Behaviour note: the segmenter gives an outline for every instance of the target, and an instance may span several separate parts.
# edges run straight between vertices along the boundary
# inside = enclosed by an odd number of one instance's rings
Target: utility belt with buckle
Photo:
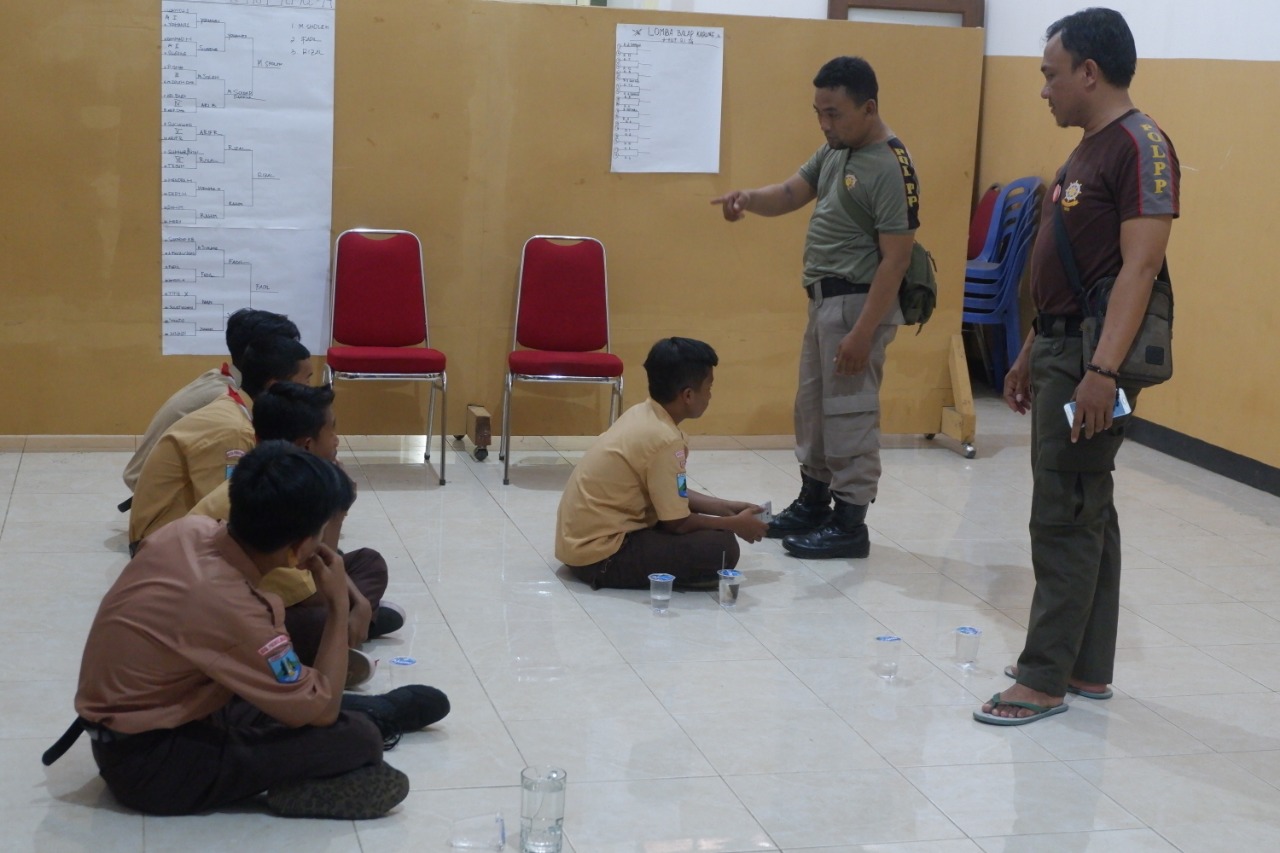
[[[840,277],[825,277],[815,286],[806,286],[806,291],[810,300],[815,298],[815,288],[816,286],[824,299],[839,296],[870,293],[870,284],[862,284],[850,282]]]
[[[1049,338],[1062,337],[1082,337],[1081,324],[1084,317],[1071,315],[1060,315],[1041,313],[1036,318],[1035,327],[1038,335]]]

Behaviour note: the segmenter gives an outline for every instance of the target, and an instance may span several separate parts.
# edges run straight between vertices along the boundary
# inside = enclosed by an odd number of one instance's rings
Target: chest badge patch
[[[681,472],[676,475],[676,482],[678,494],[680,497],[684,498],[688,496],[686,473]]]
[[[1083,191],[1083,187],[1079,181],[1073,181],[1067,187],[1062,199],[1062,207],[1068,209],[1076,206],[1079,202]]]
[[[855,175],[851,174],[846,174],[844,177],[844,185],[847,190],[851,190],[857,185],[857,179]]]

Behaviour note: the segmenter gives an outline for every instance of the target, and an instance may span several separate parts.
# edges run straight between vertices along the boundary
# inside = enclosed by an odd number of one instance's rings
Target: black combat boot
[[[766,538],[783,538],[788,536],[805,534],[817,530],[827,523],[831,517],[831,497],[828,485],[801,473],[802,485],[799,497],[784,510],[776,515],[769,524],[766,534]]]
[[[812,559],[839,558],[867,558],[870,548],[868,530],[864,522],[868,505],[859,505],[846,502],[836,497],[834,510],[829,521],[821,528],[806,535],[787,536],[783,541],[784,549],[794,556]]]

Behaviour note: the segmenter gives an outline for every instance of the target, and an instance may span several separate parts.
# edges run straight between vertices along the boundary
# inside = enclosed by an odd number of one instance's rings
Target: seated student
[[[383,598],[389,579],[386,561],[375,549],[363,548],[342,553],[338,547],[342,524],[356,495],[353,482],[338,512],[327,524],[323,543],[342,555],[347,572],[351,611],[349,622],[349,644],[354,652],[348,665],[348,689],[363,683],[373,676],[373,661],[356,651],[363,642],[397,631],[404,623],[404,610]],[[254,428],[258,442],[283,439],[332,462],[337,462],[338,437],[333,409],[334,392],[331,387],[312,387],[289,382],[276,382],[257,398],[254,408]],[[310,572],[300,568],[280,567],[267,574],[258,588],[278,594],[285,605],[285,623],[299,657],[308,666],[315,660],[325,622],[324,598],[319,593]],[[229,481],[223,481],[188,513],[225,521],[230,513]]]
[[[650,399],[629,409],[594,443],[574,469],[558,508],[555,554],[577,577],[597,590],[602,587],[632,589],[648,587],[648,574],[663,570],[676,576],[676,586],[703,586],[717,582],[717,570],[736,566],[740,551],[734,535],[748,542],[760,541],[768,526],[756,516],[761,506],[699,494],[686,486],[687,440],[678,425],[685,419],[699,418],[709,406],[717,356],[708,343],[686,338],[667,338],[654,343],[644,364],[648,377]]]
[[[277,336],[258,340],[247,347],[242,359],[242,380],[240,389],[228,388],[214,401],[179,420],[160,439],[145,462],[137,484],[129,521],[129,540],[131,553],[141,540],[165,524],[184,515],[219,483],[227,479],[239,459],[255,445],[252,418],[252,400],[275,381],[309,382],[312,371],[309,352],[299,341]]]
[[[296,325],[285,316],[266,311],[244,308],[227,317],[225,337],[232,363],[205,372],[171,396],[154,415],[137,449],[124,469],[123,479],[130,492],[134,490],[145,459],[163,434],[182,417],[206,405],[226,393],[227,387],[238,388],[241,380],[241,364],[244,351],[254,338],[280,336],[297,339],[301,337]],[[130,499],[119,505],[122,512],[129,510]]]
[[[266,791],[266,806],[281,815],[357,819],[381,816],[408,795],[409,779],[382,761],[388,740],[442,719],[449,711],[448,697],[434,688],[412,684],[379,696],[344,695],[349,604],[343,559],[322,543],[324,525],[338,507],[344,476],[337,466],[284,442],[267,442],[249,453],[235,469],[230,487],[231,517],[227,524],[203,517],[182,518],[147,539],[104,597],[86,639],[75,702],[78,720],[42,758],[47,765],[58,759],[84,730],[90,734],[94,759],[109,790],[123,805],[153,815],[180,815],[222,808]],[[285,563],[310,571],[325,602],[326,623],[314,667],[300,663],[290,641],[279,598],[258,588],[264,574]]]

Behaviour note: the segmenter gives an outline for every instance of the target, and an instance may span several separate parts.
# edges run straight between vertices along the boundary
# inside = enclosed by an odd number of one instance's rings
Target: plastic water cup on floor
[[[982,631],[978,628],[970,626],[962,626],[955,629],[956,649],[956,663],[961,669],[971,670],[976,668],[977,659]]]
[[[521,774],[521,852],[526,853],[562,853],[562,829],[565,801],[566,771],[560,768],[547,766],[532,766],[524,769]]]
[[[505,821],[501,813],[492,813],[458,820],[454,822],[449,841],[450,847],[456,849],[500,851],[505,847],[506,841]]]
[[[650,583],[651,603],[654,614],[665,614],[669,607],[675,576],[667,573],[655,573],[648,576]]]
[[[719,578],[719,602],[722,607],[735,607],[738,599],[742,575],[740,571],[729,569],[723,569],[718,572]]]
[[[902,652],[903,643],[900,637],[891,635],[884,635],[875,637],[876,663],[876,672],[879,677],[891,681],[896,677]]]

